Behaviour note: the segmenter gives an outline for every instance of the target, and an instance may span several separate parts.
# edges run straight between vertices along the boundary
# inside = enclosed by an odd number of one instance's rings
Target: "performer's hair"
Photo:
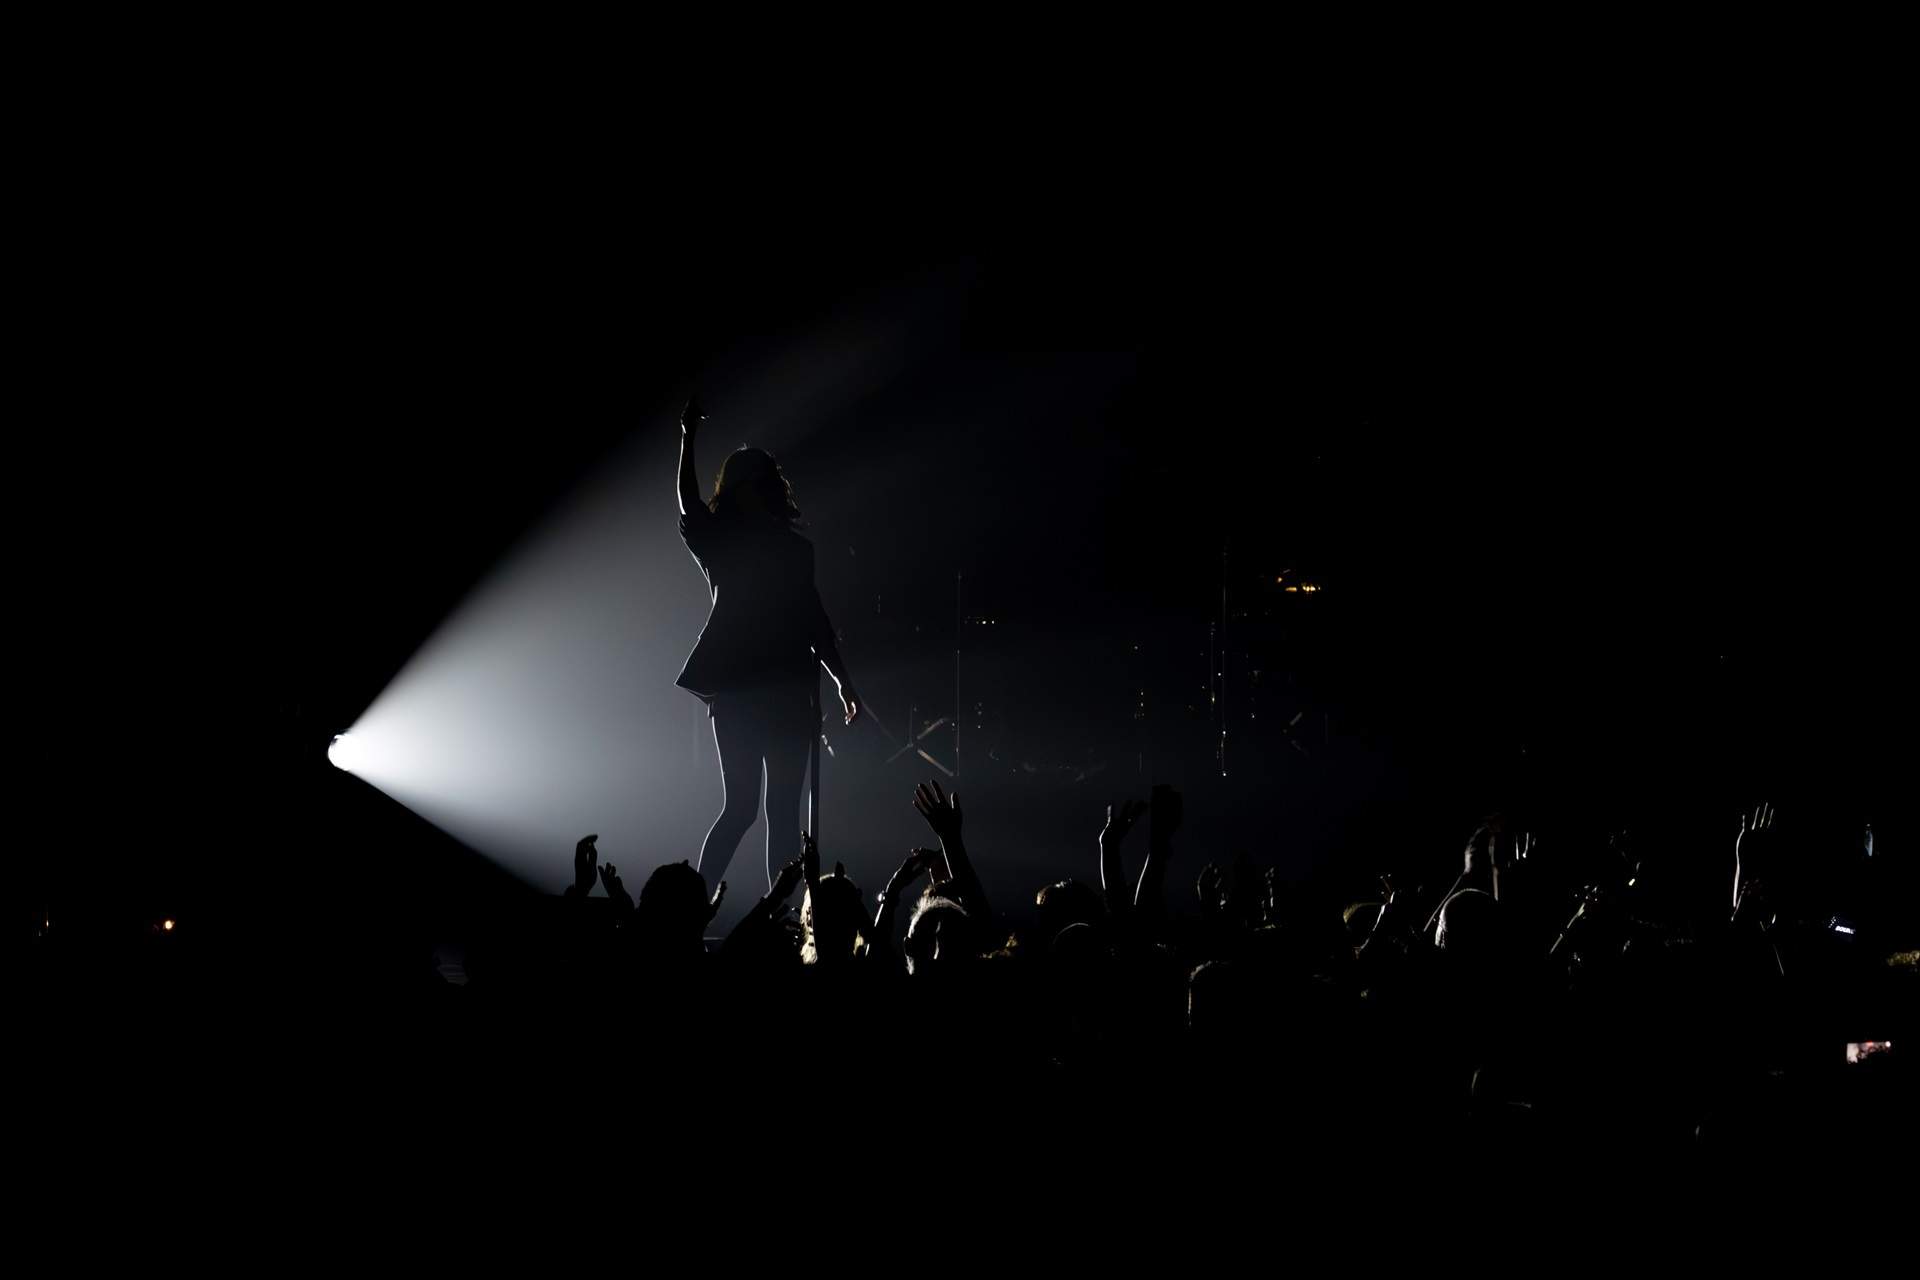
[[[716,478],[713,496],[708,505],[714,515],[732,515],[739,492],[749,488],[757,489],[768,510],[787,522],[799,522],[801,513],[794,500],[791,486],[773,456],[762,449],[743,446],[728,456]]]

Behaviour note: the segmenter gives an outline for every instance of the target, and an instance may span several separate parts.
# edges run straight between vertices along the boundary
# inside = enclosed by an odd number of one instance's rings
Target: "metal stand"
[[[811,702],[815,719],[810,747],[809,770],[809,787],[808,832],[817,846],[820,839],[819,827],[821,776],[821,748],[824,732],[824,716],[820,669],[816,662]]]
[[[961,763],[961,732],[964,713],[960,699],[960,673],[964,628],[966,621],[964,610],[964,571],[956,571],[956,621],[954,667],[953,712],[953,764],[950,775],[957,785],[959,779]]]

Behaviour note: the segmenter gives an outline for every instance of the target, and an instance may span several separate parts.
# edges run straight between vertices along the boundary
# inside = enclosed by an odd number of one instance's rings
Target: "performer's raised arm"
[[[696,509],[705,510],[700,498],[694,458],[695,445],[699,425],[703,418],[696,397],[691,397],[684,408],[681,418],[681,434],[677,487],[677,495],[680,514],[684,517]]]

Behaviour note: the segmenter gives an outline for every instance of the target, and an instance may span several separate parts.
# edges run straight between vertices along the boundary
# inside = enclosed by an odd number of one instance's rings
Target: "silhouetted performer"
[[[693,454],[702,413],[691,399],[683,415],[677,491],[682,535],[709,582],[712,604],[707,622],[676,683],[707,701],[723,776],[724,806],[704,841],[699,868],[710,885],[717,883],[761,806],[764,768],[768,881],[774,881],[776,839],[782,841],[778,862],[793,856],[804,773],[821,714],[814,705],[819,685],[816,662],[836,681],[847,725],[856,719],[860,709],[814,581],[814,546],[794,528],[801,515],[775,458],[759,448],[738,448],[722,465],[710,503],[700,501]]]

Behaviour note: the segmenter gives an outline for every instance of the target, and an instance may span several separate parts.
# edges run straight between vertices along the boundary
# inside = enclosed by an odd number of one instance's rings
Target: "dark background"
[[[46,819],[30,862],[36,899],[116,921],[271,904],[304,930],[377,909],[399,916],[512,891],[498,874],[324,763],[324,748],[514,541],[731,345],[779,342],[873,291],[920,291],[911,363],[792,464],[804,508],[811,476],[861,474],[860,501],[809,511],[817,544],[859,548],[858,565],[821,571],[854,663],[885,653],[936,700],[953,634],[953,574],[1006,633],[967,644],[986,744],[1043,772],[973,782],[974,811],[1029,815],[1031,842],[982,857],[1017,887],[1090,857],[1099,804],[1158,779],[1188,788],[1193,862],[1246,849],[1301,876],[1447,863],[1482,813],[1513,808],[1570,847],[1630,825],[1717,884],[1739,810],[1769,797],[1798,825],[1810,858],[1845,849],[1868,817],[1900,849],[1898,727],[1904,719],[1905,363],[1899,310],[1913,280],[1873,140],[1755,123],[1750,141],[1654,131],[1660,146],[1616,148],[1597,124],[1450,139],[1403,121],[1390,149],[1316,136],[1312,157],[1251,123],[1191,132],[1122,113],[1036,140],[1032,155],[956,149],[859,164],[830,144],[693,166],[597,135],[415,127],[318,111],[249,130],[224,103],[217,137],[122,117],[99,149],[59,153],[35,269],[47,282],[27,358],[41,383],[21,461],[21,559],[35,602],[24,676],[37,716],[23,800]],[[1205,646],[1219,612],[1225,549],[1233,698],[1259,666],[1268,726],[1302,711],[1303,752],[1272,728],[1235,725],[1228,779],[1215,778]],[[1311,601],[1271,590],[1283,568],[1325,584]]]

